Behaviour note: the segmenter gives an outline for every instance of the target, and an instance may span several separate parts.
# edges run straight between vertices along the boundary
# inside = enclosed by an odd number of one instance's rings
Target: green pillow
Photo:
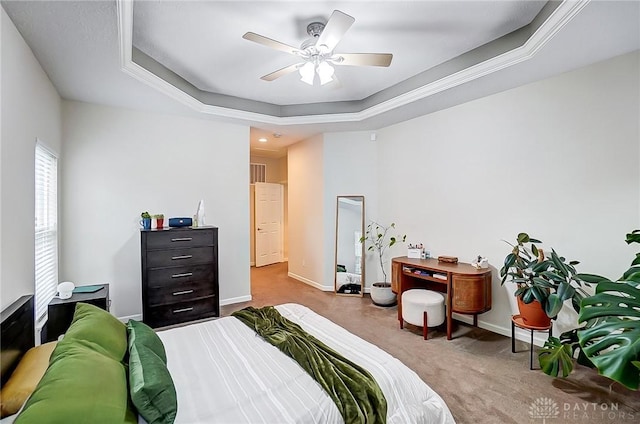
[[[173,424],[177,411],[177,397],[172,378],[162,359],[149,348],[141,344],[134,343],[129,348],[129,382],[131,399],[139,414],[150,424]]]
[[[165,364],[167,363],[166,352],[163,343],[153,329],[142,322],[133,320],[129,320],[127,324],[128,341],[129,349],[134,344],[142,344],[151,350],[159,356]]]
[[[137,423],[137,416],[130,404],[127,389],[127,377],[125,365],[81,343],[61,342],[55,348],[56,357],[51,360],[49,367],[22,411],[14,422],[20,424],[37,424],[44,423],[53,424],[84,423],[88,424]]]
[[[63,339],[64,340],[74,340],[83,341],[91,345],[98,351],[118,361],[122,361],[127,351],[127,339],[126,326],[116,318],[108,312],[93,305],[82,303],[77,303],[74,315],[72,322]],[[55,351],[53,355],[57,355]]]

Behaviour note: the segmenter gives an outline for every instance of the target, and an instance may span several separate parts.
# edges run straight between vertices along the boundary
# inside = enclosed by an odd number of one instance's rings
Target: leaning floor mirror
[[[363,296],[364,288],[364,244],[360,242],[364,229],[364,196],[337,196],[336,221],[335,270],[335,276],[334,291],[338,294],[352,296]]]

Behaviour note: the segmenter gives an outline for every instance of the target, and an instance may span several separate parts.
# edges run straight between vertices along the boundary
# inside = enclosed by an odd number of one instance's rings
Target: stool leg
[[[428,312],[424,311],[423,316],[423,336],[424,340],[427,340],[428,332],[427,321],[428,323],[427,317],[427,313]]]
[[[530,331],[531,335],[530,352],[530,370],[533,370],[533,332],[535,331],[531,330]]]
[[[515,353],[515,326],[513,320],[511,323],[511,341],[512,353]]]
[[[404,329],[403,328],[404,319],[402,319],[398,322],[400,322],[400,329]]]

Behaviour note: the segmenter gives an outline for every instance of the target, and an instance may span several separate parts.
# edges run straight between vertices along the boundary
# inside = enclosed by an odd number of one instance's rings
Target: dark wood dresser
[[[150,326],[156,328],[204,318],[219,316],[218,257],[218,229],[214,227],[183,227],[160,230],[141,230],[142,287],[143,321]]]

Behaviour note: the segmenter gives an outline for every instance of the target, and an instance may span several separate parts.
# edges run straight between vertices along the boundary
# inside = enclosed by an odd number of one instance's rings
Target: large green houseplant
[[[543,327],[548,325],[550,319],[555,319],[562,308],[565,301],[570,300],[575,311],[579,313],[580,303],[588,294],[583,287],[590,285],[576,273],[575,265],[580,262],[574,261],[568,262],[552,248],[550,257],[546,257],[544,251],[538,245],[542,243],[539,239],[532,238],[526,233],[518,233],[515,244],[507,242],[512,248],[511,252],[505,257],[504,264],[500,271],[501,283],[509,281],[516,284],[517,288],[514,294],[518,299],[518,304],[525,323],[535,326]],[[527,315],[535,309],[540,309],[540,314],[536,318]]]
[[[563,333],[560,338],[550,337],[539,355],[540,365],[546,374],[566,377],[573,370],[573,362],[577,353],[577,363],[597,368],[599,373],[633,390],[638,390],[640,383],[640,252],[636,254],[630,268],[615,282],[601,276],[592,274],[578,274],[577,278],[596,284],[595,295],[582,299],[578,319],[584,326]],[[636,230],[626,235],[627,244],[640,243],[640,230]]]
[[[400,242],[405,242],[407,235],[392,235],[391,231],[395,229],[395,223],[392,223],[387,226],[382,225],[372,220],[366,227],[365,234],[360,238],[360,242],[369,244],[367,250],[377,254],[384,281],[373,283],[370,294],[373,302],[378,305],[383,306],[393,305],[396,299],[391,290],[391,285],[388,281],[385,266],[385,254],[387,249]]]

